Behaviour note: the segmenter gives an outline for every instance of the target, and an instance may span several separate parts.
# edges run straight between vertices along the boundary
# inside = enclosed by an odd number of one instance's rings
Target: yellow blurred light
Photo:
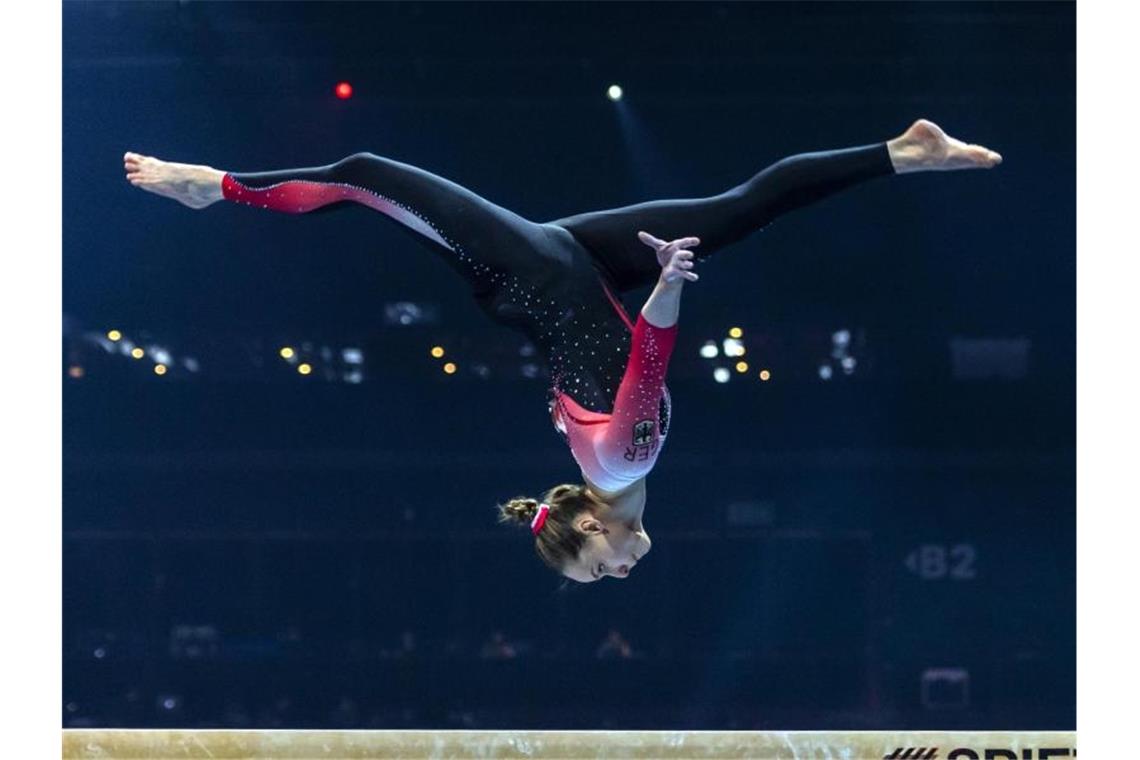
[[[282,358],[287,360],[292,358],[295,356],[295,352],[293,348],[289,346],[285,346],[280,349],[279,354]]]
[[[455,364],[451,362],[447,362],[443,367],[444,372],[448,374],[452,374],[456,372],[457,368]]]
[[[139,347],[135,347],[130,352],[132,357],[136,359],[142,359],[145,355],[145,351]]]
[[[84,376],[85,372],[83,367],[78,365],[74,365],[69,367],[68,374],[71,378],[78,379]]]
[[[431,348],[431,356],[435,358],[440,358],[444,355],[445,351],[442,346],[435,346]]]
[[[310,364],[306,363],[301,363],[297,368],[298,372],[303,375],[308,375],[312,372],[312,368]]]
[[[162,364],[156,364],[154,368],[154,373],[160,376],[166,374],[167,370],[166,366]]]
[[[112,341],[116,341],[120,340],[122,336],[121,332],[115,329],[113,329],[107,332],[107,338]]]
[[[735,364],[736,371],[739,373],[743,373],[747,372],[748,368],[747,362],[742,361]]]
[[[729,336],[733,338],[741,338],[743,334],[742,328],[738,327],[732,327],[729,331]]]
[[[768,381],[771,376],[769,370],[765,369],[759,373],[760,380],[764,381]]]

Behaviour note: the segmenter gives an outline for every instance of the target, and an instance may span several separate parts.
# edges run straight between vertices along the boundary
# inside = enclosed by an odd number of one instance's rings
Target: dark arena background
[[[64,2],[63,13],[64,726],[70,728],[1068,730],[1075,728],[1075,8],[1073,3],[212,3],[206,2]],[[567,586],[535,558],[529,533],[495,524],[496,503],[580,478],[546,411],[547,376],[531,344],[485,317],[447,265],[369,208],[292,217],[222,203],[198,212],[131,187],[121,173],[125,150],[240,172],[321,164],[364,150],[426,168],[534,221],[647,200],[717,194],[788,154],[866,144],[897,136],[919,116],[1004,155],[995,171],[919,174],[872,182],[786,217],[704,263],[687,290],[668,382],[675,405],[668,444],[647,483],[655,556],[627,580]],[[634,315],[649,289],[624,299]]]

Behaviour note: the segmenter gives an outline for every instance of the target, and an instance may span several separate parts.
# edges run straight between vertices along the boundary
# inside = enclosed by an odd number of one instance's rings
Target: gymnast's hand
[[[694,265],[694,253],[687,249],[700,244],[699,238],[693,237],[682,238],[668,242],[657,238],[644,231],[639,231],[638,236],[641,241],[655,250],[658,262],[662,269],[661,279],[667,283],[673,283],[682,279],[691,281],[695,281],[700,278],[695,272],[691,271]]]

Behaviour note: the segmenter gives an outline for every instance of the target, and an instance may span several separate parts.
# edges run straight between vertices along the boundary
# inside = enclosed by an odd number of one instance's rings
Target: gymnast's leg
[[[659,266],[652,251],[639,241],[637,233],[640,229],[665,240],[696,235],[702,241],[695,251],[700,260],[763,227],[777,217],[875,177],[919,171],[993,167],[1002,161],[999,154],[978,145],[968,145],[946,135],[936,124],[919,119],[898,139],[859,147],[794,155],[772,164],[742,184],[716,196],[706,198],[653,201],[611,210],[581,214],[550,222],[568,230],[609,271],[619,289],[627,290],[651,283],[659,275]]]
[[[138,187],[173,199],[198,210],[223,199],[292,214],[339,208],[352,203],[367,206],[400,223],[435,250],[444,254],[449,263],[469,279],[479,280],[511,274],[526,275],[529,268],[540,266],[537,253],[547,234],[541,227],[457,184],[422,169],[369,153],[358,153],[326,166],[251,173],[226,172],[206,166],[168,162],[130,152],[123,157],[128,181]]]

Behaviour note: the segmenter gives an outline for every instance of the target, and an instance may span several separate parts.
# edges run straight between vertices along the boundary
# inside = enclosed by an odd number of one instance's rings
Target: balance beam
[[[319,731],[297,730],[169,730],[69,729],[63,731],[63,759],[96,758],[103,760],[163,760],[170,758],[213,758],[217,760],[262,760],[396,758],[627,758],[748,758],[756,760],[803,760],[807,758],[842,758],[846,760],[1048,760],[1076,757],[1075,732],[857,732],[589,731]]]

